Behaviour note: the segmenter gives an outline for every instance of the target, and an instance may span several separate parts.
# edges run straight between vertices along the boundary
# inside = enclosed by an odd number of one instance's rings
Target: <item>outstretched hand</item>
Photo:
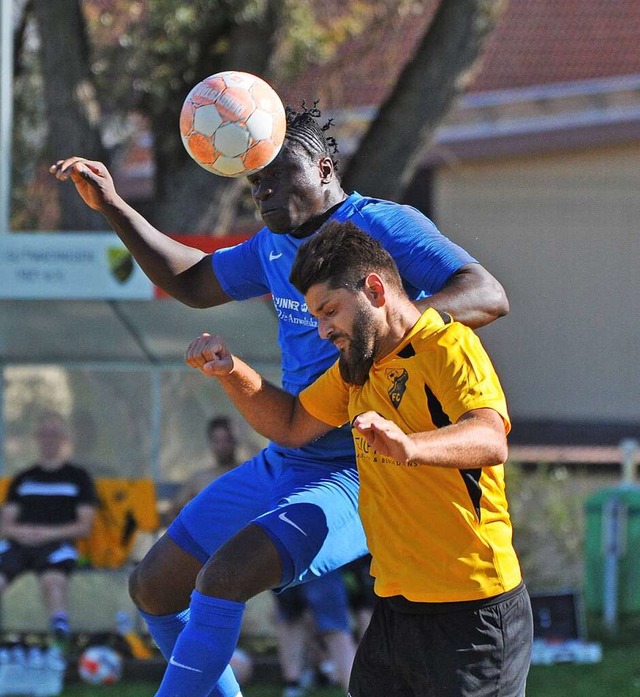
[[[211,335],[207,333],[203,333],[196,339],[190,343],[185,355],[185,361],[189,366],[199,369],[204,375],[216,377],[226,375],[232,372],[234,365],[234,359],[223,340],[219,337]]]
[[[401,462],[408,462],[413,458],[414,446],[412,439],[401,430],[398,425],[373,411],[366,411],[354,418],[351,427],[356,430],[365,438],[369,445],[379,453],[389,456]]]
[[[64,160],[59,160],[49,168],[49,172],[55,175],[58,180],[65,181],[71,178],[79,194],[87,205],[94,210],[102,211],[104,206],[114,201],[117,195],[112,177],[105,165],[99,162],[75,156]]]

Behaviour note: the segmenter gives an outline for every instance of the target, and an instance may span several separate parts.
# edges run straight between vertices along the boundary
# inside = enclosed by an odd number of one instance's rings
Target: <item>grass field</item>
[[[528,682],[527,697],[640,697],[640,644],[605,648],[602,663],[590,665],[563,664],[552,666],[532,666]],[[78,684],[67,687],[63,693],[63,697],[153,697],[157,685],[143,682],[131,683],[123,682],[115,686],[98,688]],[[280,697],[281,688],[275,685],[261,685],[255,684],[246,687],[243,691],[244,697]],[[336,689],[322,689],[310,693],[310,697],[344,697],[344,692]]]

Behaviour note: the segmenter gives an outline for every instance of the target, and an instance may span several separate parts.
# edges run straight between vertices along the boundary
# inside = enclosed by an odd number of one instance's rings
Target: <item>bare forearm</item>
[[[71,179],[79,195],[88,206],[102,214],[127,247],[150,280],[179,301],[194,307],[210,307],[231,300],[222,290],[213,273],[208,255],[201,251],[182,244],[161,233],[119,196],[110,173],[103,163],[76,156],[65,159],[58,161],[48,170],[63,182]]]
[[[416,303],[422,312],[429,307],[448,313],[456,320],[474,329],[484,326],[507,314],[509,310],[509,303],[504,288],[488,271],[478,264],[468,264],[458,271],[441,290],[430,297]]]
[[[73,539],[73,540],[85,537],[91,532],[91,521],[84,521],[78,520],[77,522],[56,526],[51,528],[51,534],[54,540],[61,539]]]
[[[231,400],[252,427],[265,437],[287,447],[300,447],[330,430],[330,426],[316,419],[305,410],[298,398],[268,382],[252,368],[237,357],[231,354],[223,339],[205,332],[190,343],[186,351],[185,360],[188,365],[201,371],[205,376],[217,378]]]
[[[137,260],[147,275],[153,280],[176,276],[188,269],[202,259],[206,255],[201,251],[183,244],[162,233],[153,226],[139,213],[118,196],[111,204],[104,206],[102,213],[108,222]]]
[[[181,243],[162,233],[153,226],[139,213],[122,199],[117,196],[112,203],[104,205],[101,211],[108,223],[118,235],[152,283],[173,297],[187,305],[197,307],[207,307],[215,304],[215,298],[204,298],[204,288],[199,288],[195,270],[207,255],[202,251]],[[229,298],[219,298],[225,301]]]
[[[218,376],[221,386],[252,428],[265,437],[286,447],[297,447],[305,443],[303,437],[295,435],[294,410],[295,400],[294,396],[270,383],[244,362],[234,356],[234,369],[229,375]]]
[[[45,544],[62,540],[73,540],[85,537],[91,532],[91,524],[84,521],[77,521],[73,523],[55,525],[18,524],[14,523],[3,526],[2,535],[7,538],[14,540],[20,544],[35,545]]]
[[[415,450],[409,458],[410,464],[463,469],[473,469],[497,465],[505,462],[508,453],[506,439],[503,433],[499,433],[492,425],[475,421],[473,422],[460,422],[432,431],[410,435]]]
[[[505,425],[500,415],[495,410],[488,408],[480,408],[466,413],[454,424],[432,431],[407,434],[394,422],[373,411],[364,412],[355,418],[352,425],[365,439],[373,449],[394,459],[415,466],[431,466],[461,469],[473,469],[501,464],[507,459],[507,447]]]

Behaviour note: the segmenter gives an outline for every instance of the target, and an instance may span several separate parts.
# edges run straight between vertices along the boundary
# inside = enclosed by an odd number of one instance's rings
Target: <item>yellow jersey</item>
[[[360,481],[359,509],[373,561],[371,568],[377,595],[384,597],[400,595],[414,602],[456,602],[489,598],[514,588],[522,581],[519,564],[512,542],[512,530],[506,499],[503,465],[474,469],[407,465],[371,449],[366,440],[354,430],[354,437]],[[507,433],[510,425],[504,393],[491,362],[477,335],[469,328],[429,308],[394,351],[373,364],[364,386],[351,385],[342,381],[337,362],[299,395],[305,409],[317,418],[336,427],[352,421],[361,412],[372,410],[395,422],[405,433],[426,432],[456,422],[466,411],[488,407],[502,415]]]

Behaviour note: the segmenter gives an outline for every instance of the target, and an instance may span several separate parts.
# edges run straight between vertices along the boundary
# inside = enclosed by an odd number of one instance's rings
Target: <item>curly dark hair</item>
[[[311,157],[328,156],[333,160],[334,168],[337,169],[339,162],[337,158],[338,146],[334,137],[325,134],[334,124],[331,118],[322,127],[317,119],[321,118],[322,113],[318,106],[318,100],[315,100],[312,107],[307,108],[306,103],[302,102],[301,111],[297,111],[288,104],[285,108],[287,125],[285,139],[297,144],[303,148]]]

